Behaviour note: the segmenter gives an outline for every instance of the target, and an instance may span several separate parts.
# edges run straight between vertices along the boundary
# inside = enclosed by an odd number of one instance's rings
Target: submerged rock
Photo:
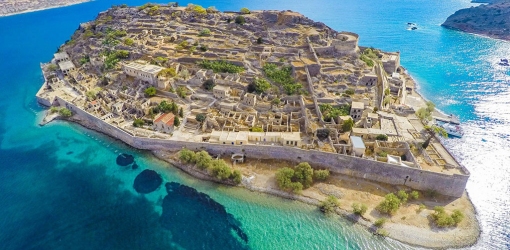
[[[137,162],[134,162],[132,166],[131,166],[133,170],[138,169],[139,166],[135,163]]]
[[[134,157],[131,155],[122,153],[121,155],[120,153],[116,160],[116,163],[121,166],[127,166],[133,163],[134,161]]]
[[[143,194],[149,193],[154,191],[162,184],[163,180],[159,174],[153,170],[149,170],[147,169],[143,171],[135,178],[133,186],[136,191]]]
[[[233,215],[227,212],[224,206],[214,200],[206,194],[199,192],[193,188],[173,182],[164,184],[168,195],[164,197],[162,205],[163,211],[160,220],[162,227],[170,231],[176,243],[186,249],[202,249],[202,246],[207,246],[208,249],[248,249],[248,235],[243,231],[241,223],[235,219]],[[202,232],[208,232],[206,235]]]

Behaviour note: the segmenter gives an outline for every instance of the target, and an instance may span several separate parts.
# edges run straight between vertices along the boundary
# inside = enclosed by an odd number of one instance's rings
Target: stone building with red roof
[[[172,113],[162,113],[158,115],[154,118],[153,125],[153,129],[160,132],[167,133],[172,133],[174,129],[174,125],[175,115]]]

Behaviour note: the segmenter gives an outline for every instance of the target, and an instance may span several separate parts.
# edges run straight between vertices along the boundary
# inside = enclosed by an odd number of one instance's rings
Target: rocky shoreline
[[[492,38],[510,41],[510,15],[510,1],[506,0],[501,0],[499,1],[495,1],[491,3],[469,8],[459,10],[452,15],[448,17],[446,21],[442,25],[442,26],[449,29],[458,30],[474,34],[476,34]]]

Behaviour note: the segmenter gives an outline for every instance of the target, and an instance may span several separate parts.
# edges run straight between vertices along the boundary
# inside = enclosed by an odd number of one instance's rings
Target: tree
[[[257,44],[262,44],[263,42],[263,41],[262,37],[258,37],[257,40]]]
[[[446,138],[448,135],[445,129],[441,127],[435,126],[437,125],[434,125],[430,126],[424,126],[425,132],[429,134],[429,136],[425,141],[422,146],[425,150],[427,148],[430,143],[431,139],[436,135],[434,134],[438,134]]]
[[[213,79],[208,79],[205,81],[204,82],[202,86],[205,87],[203,88],[210,91],[213,90],[213,89],[215,85],[215,83]]]
[[[201,123],[203,123],[206,119],[206,115],[202,114],[197,114],[196,116],[196,120]]]
[[[281,100],[277,97],[275,97],[272,101],[271,103],[274,105],[278,106],[281,102]]]
[[[178,87],[176,91],[178,96],[182,98],[185,98],[187,95],[187,91],[185,87],[181,86],[179,87]]]
[[[217,179],[222,180],[227,179],[231,176],[232,172],[231,168],[224,162],[226,161],[219,159],[221,160],[213,160],[211,164],[211,167],[209,168],[211,172]]]
[[[337,198],[333,196],[327,196],[329,197],[325,200],[321,202],[320,206],[320,210],[325,213],[331,213],[335,211],[335,208],[339,206],[339,203]]]
[[[255,92],[259,93],[260,94],[266,92],[271,87],[270,83],[263,79],[259,78],[255,78],[255,81],[254,79],[253,83],[255,87]]]
[[[345,94],[350,95],[354,95],[355,92],[354,89],[348,88],[350,89],[345,90]]]
[[[242,15],[238,16],[235,18],[235,23],[238,24],[242,25],[245,24],[246,20],[245,20],[244,16],[240,16]]]
[[[212,158],[207,152],[202,150],[202,151],[196,153],[196,164],[198,168],[202,169],[206,169],[210,167],[213,159]]]
[[[426,108],[427,111],[431,113],[435,110],[435,104],[433,102],[429,101],[427,101],[426,104],[427,107]]]
[[[376,136],[376,140],[382,141],[386,141],[388,140],[388,136],[385,134],[380,134]]]
[[[302,162],[297,165],[294,170],[294,179],[302,184],[305,189],[309,187],[313,184],[313,170],[310,165],[306,162]]]
[[[401,202],[399,198],[394,194],[392,193],[390,193],[385,196],[385,200],[380,203],[376,208],[376,209],[382,213],[385,213],[391,215],[395,213],[398,209],[400,206]]]
[[[179,117],[181,117],[182,119],[183,115],[183,109],[182,106],[179,110]]]
[[[195,163],[197,158],[195,152],[192,151],[187,149],[182,149],[179,153],[179,159],[184,162],[187,163]]]
[[[158,76],[167,77],[175,77],[177,74],[175,69],[173,68],[168,68],[161,70],[158,74]]]
[[[250,10],[248,8],[244,7],[242,8],[241,8],[240,12],[243,14],[250,14]]]
[[[426,120],[430,120],[432,119],[432,115],[431,114],[427,109],[422,107],[423,108],[419,108],[416,112],[416,116],[421,119],[420,120],[424,121]]]
[[[323,140],[329,137],[330,131],[330,130],[326,128],[324,129],[318,129],[316,132],[317,137],[321,140]]]
[[[329,170],[325,169],[326,170],[314,170],[314,179],[318,181],[322,181],[326,180],[329,176],[330,174]]]
[[[353,126],[354,126],[354,122],[353,120],[349,118],[350,119],[345,120],[342,125],[342,131],[345,132],[351,131]]]
[[[294,171],[292,168],[284,167],[277,170],[276,177],[277,183],[280,188],[285,190],[290,188],[291,187],[292,179],[294,175]]]
[[[180,120],[178,116],[175,116],[174,119],[174,124],[172,124],[176,127],[178,127],[180,124]]]
[[[155,96],[156,94],[156,88],[151,86],[152,87],[148,87],[147,90],[146,88],[144,92],[146,96],[151,97]]]
[[[66,117],[70,117],[72,116],[72,112],[68,109],[66,108],[62,108],[59,110],[59,114],[62,116],[68,118]]]
[[[366,205],[364,204],[353,203],[352,205],[353,213],[357,215],[362,216],[365,214],[368,209]]]
[[[241,183],[242,179],[242,175],[240,171],[236,169],[236,170],[233,171],[230,177],[234,182],[234,183],[239,184]]]
[[[133,126],[136,127],[141,127],[146,123],[141,119],[135,119],[133,122]]]

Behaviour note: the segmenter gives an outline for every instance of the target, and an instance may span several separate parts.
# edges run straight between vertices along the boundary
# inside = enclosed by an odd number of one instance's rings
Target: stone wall
[[[455,174],[451,175],[413,168],[400,166],[351,156],[312,150],[306,150],[292,147],[259,145],[225,145],[196,142],[168,140],[162,139],[136,137],[125,131],[101,120],[61,98],[56,98],[60,105],[67,107],[76,115],[78,119],[92,125],[98,130],[108,135],[121,140],[134,147],[149,150],[162,150],[177,151],[183,148],[194,150],[205,150],[212,154],[225,154],[244,153],[248,158],[271,159],[278,159],[296,162],[309,162],[313,167],[326,168],[333,172],[388,184],[397,185],[404,185],[417,190],[435,190],[441,194],[450,196],[459,197],[463,194],[469,175],[468,171],[463,175]]]

